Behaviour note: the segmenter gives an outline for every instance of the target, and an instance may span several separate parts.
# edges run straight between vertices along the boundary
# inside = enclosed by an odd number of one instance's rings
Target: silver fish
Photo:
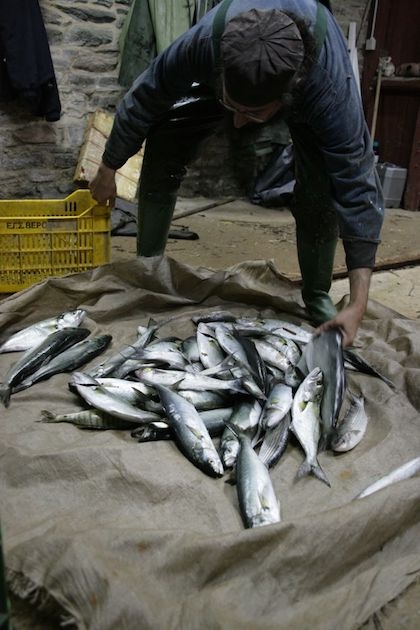
[[[56,374],[73,371],[93,359],[105,350],[112,340],[112,335],[101,335],[94,337],[85,339],[75,344],[52,359],[45,365],[40,368],[29,377],[19,384],[13,391],[19,391],[31,386],[40,381],[45,380]]]
[[[151,367],[155,365],[155,362],[151,361],[150,363],[144,360],[137,358],[133,358],[131,357],[124,360],[119,366],[112,370],[109,374],[110,377],[120,379],[131,378],[133,374],[135,375],[136,370],[141,369],[147,367]]]
[[[136,352],[147,344],[153,336],[158,328],[158,324],[151,322],[144,333],[142,327],[137,338],[133,343],[123,348],[113,355],[107,358],[102,362],[85,373],[93,377],[104,377],[109,376],[127,360],[133,356]]]
[[[0,386],[0,399],[6,407],[9,405],[10,395],[13,388],[28,377],[44,364],[52,359],[61,352],[80,341],[89,335],[90,331],[84,328],[72,328],[61,329],[51,333],[39,344],[23,353],[21,357],[10,368]]]
[[[155,441],[165,439],[173,439],[174,435],[172,430],[168,423],[163,421],[159,422],[152,422],[148,424],[137,427],[132,431],[131,436],[138,439],[139,442]],[[220,436],[225,427],[225,422],[231,416],[232,408],[228,408],[213,409],[208,411],[198,412],[205,425],[211,437],[215,437]]]
[[[158,414],[162,414],[162,407],[159,401],[153,400],[156,395],[156,391],[152,388],[141,382],[125,379],[121,379],[113,377],[98,377],[96,380],[105,390],[112,394],[145,411],[150,411]],[[71,384],[69,389],[72,389]]]
[[[25,351],[34,347],[43,341],[48,335],[57,330],[70,327],[73,328],[79,327],[86,315],[86,311],[82,309],[75,309],[75,310],[64,312],[56,316],[38,322],[28,326],[13,334],[5,341],[0,346],[0,353],[21,351]]]
[[[291,414],[289,411],[277,425],[265,432],[258,454],[263,463],[269,468],[273,467],[279,461],[286,449],[289,440],[291,420]]]
[[[260,459],[252,446],[250,438],[246,434],[238,433],[236,428],[232,427],[233,432],[237,434],[240,443],[240,447],[236,463],[236,481],[239,504],[242,517],[246,527],[251,528],[280,522],[280,505],[275,493],[268,469]]]
[[[209,376],[204,375],[201,373],[185,373],[184,378],[176,384],[177,390],[196,390],[229,391],[243,393],[247,393],[247,391],[244,387],[240,378],[229,380],[223,380]]]
[[[215,329],[216,338],[221,348],[240,365],[250,368],[246,352],[240,342],[235,337],[233,333],[229,330],[227,326],[220,324]]]
[[[275,334],[280,334],[284,337],[306,344],[311,340],[313,333],[308,331],[297,325],[287,321],[270,318],[238,318],[237,323],[238,325],[254,327],[258,327]]]
[[[172,440],[174,437],[173,431],[167,423],[163,421],[156,421],[136,427],[131,433],[131,436],[141,443],[153,441],[168,440]]]
[[[195,363],[200,361],[200,356],[197,339],[196,335],[192,335],[183,340],[181,346],[181,350],[184,355],[190,363]]]
[[[410,460],[401,466],[396,468],[382,478],[371,484],[355,497],[357,499],[363,498],[377,491],[396,483],[407,479],[419,473],[420,471],[420,456],[419,456]]]
[[[173,386],[179,382],[184,378],[186,373],[182,370],[173,370],[150,367],[144,367],[134,371],[135,376],[139,381],[151,386],[158,384],[166,386]]]
[[[274,383],[263,408],[263,411],[260,420],[260,425],[265,429],[271,429],[277,425],[281,421],[291,408],[293,400],[293,393],[291,387],[283,383]]]
[[[99,410],[91,409],[78,412],[63,414],[56,414],[47,410],[42,410],[39,422],[48,423],[70,423],[82,429],[103,430],[128,430],[138,426],[139,424],[117,418]]]
[[[148,399],[154,396],[156,390],[142,382],[125,379],[121,379],[114,377],[97,377],[95,380],[101,385],[116,395],[125,398],[135,404],[140,401]]]
[[[253,340],[255,344],[257,350],[261,357],[267,364],[272,365],[277,368],[285,372],[292,367],[290,360],[280,351],[270,343],[264,339],[260,339],[254,338]]]
[[[225,353],[221,348],[219,342],[215,339],[213,331],[204,323],[198,323],[196,336],[200,359],[205,368],[211,368],[221,364],[225,357]]]
[[[364,406],[364,398],[361,396],[357,396],[350,392],[348,392],[351,399],[351,403],[342,421],[334,428],[331,441],[331,449],[337,452],[345,452],[354,448],[362,439],[367,429],[368,419]]]
[[[321,432],[320,421],[320,403],[323,392],[323,376],[320,369],[316,366],[308,375],[299,387],[293,399],[292,412],[292,420],[291,429],[298,439],[304,451],[306,456],[305,460],[298,469],[297,476],[301,477],[305,475],[312,474],[325,483],[330,486],[329,482],[317,459],[317,451]]]
[[[224,430],[220,442],[219,451],[225,468],[232,468],[235,464],[240,447],[237,435],[233,433],[230,427],[234,426],[240,432],[246,433],[250,438],[254,437],[258,424],[262,409],[260,403],[256,400],[249,400],[245,399],[235,404],[231,415],[229,419],[229,425]]]
[[[329,447],[333,429],[339,416],[342,404],[345,388],[345,374],[342,341],[342,333],[337,327],[326,331],[315,337],[305,346],[300,365],[305,364],[309,372],[316,367],[320,368],[323,374],[324,391],[321,404],[322,433],[319,448],[322,450]]]
[[[188,362],[187,360],[181,351],[178,342],[170,340],[161,340],[163,341],[156,342],[138,350],[132,358],[133,359],[138,359],[144,362],[149,362],[159,364],[165,364],[178,369],[184,369]]]
[[[192,316],[192,320],[195,324],[204,323],[216,323],[235,322],[237,318],[234,314],[228,311],[219,310],[215,311],[212,311],[206,314],[201,314],[196,316]]]
[[[220,408],[227,404],[227,395],[230,393],[221,391],[219,392],[211,391],[183,390],[176,392],[191,403],[199,412],[209,410]]]
[[[265,400],[266,396],[265,391],[258,385],[254,376],[246,366],[235,365],[227,370],[217,374],[218,378],[228,381],[233,379],[242,384],[243,391],[258,399]]]
[[[210,476],[218,477],[223,475],[223,466],[219,456],[206,427],[203,421],[194,406],[178,394],[165,387],[160,385],[156,385],[163,407],[165,410],[168,423],[171,427],[175,435],[176,440],[181,450],[188,459],[197,467]]]
[[[139,424],[161,419],[157,413],[143,410],[119,396],[111,393],[103,386],[98,383],[95,379],[84,373],[78,372],[74,372],[71,377],[70,383],[71,389],[76,391],[86,403],[95,408],[122,419],[140,423]]]
[[[289,385],[293,389],[297,389],[304,379],[299,370],[292,365],[284,373],[284,380],[285,384]]]
[[[293,366],[297,366],[301,356],[301,352],[299,346],[291,339],[286,338],[280,335],[270,334],[265,337],[265,341],[272,344],[276,349],[283,353]]]
[[[268,380],[267,369],[265,363],[258,352],[254,341],[250,338],[234,331],[234,336],[242,346],[246,354],[250,373],[257,386],[264,396],[268,387]]]

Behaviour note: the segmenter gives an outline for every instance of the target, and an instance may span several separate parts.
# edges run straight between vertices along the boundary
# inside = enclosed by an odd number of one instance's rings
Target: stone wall
[[[0,157],[0,199],[33,197],[44,198],[64,197],[74,189],[73,177],[89,114],[100,108],[112,112],[125,90],[118,83],[119,35],[132,0],[39,0],[50,46],[62,107],[61,120],[52,123],[33,116],[26,104],[18,100],[0,103],[0,145],[2,149]],[[242,196],[248,193],[250,173],[255,173],[270,150],[270,143],[263,142],[262,157],[253,155],[248,148],[253,135],[242,135],[240,141],[229,133],[220,132],[206,144],[199,159],[191,166],[181,192],[187,196],[198,194],[214,197],[232,194]],[[335,13],[346,34],[349,21],[361,22],[366,0],[333,0]]]

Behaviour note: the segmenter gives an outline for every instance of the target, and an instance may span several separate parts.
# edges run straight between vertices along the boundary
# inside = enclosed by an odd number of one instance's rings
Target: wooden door
[[[407,184],[404,197],[404,208],[415,210],[420,209],[420,125],[419,121],[420,95],[420,78],[392,77],[382,79],[377,114],[376,130],[374,139],[379,143],[379,158],[381,162],[389,162],[408,169]],[[377,73],[380,58],[390,56],[396,68],[404,63],[420,62],[420,0],[378,0],[377,5],[376,21],[373,33],[376,40],[376,49],[365,52],[364,67],[362,79],[362,95],[368,124],[371,129],[374,108]],[[371,4],[371,13],[368,34],[372,33],[372,20],[374,13],[375,0]]]

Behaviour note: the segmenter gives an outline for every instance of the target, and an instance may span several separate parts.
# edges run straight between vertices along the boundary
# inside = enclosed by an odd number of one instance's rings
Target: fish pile
[[[109,335],[102,335],[89,338],[90,332],[87,328],[80,327],[87,313],[82,309],[76,309],[36,323],[21,330],[12,335],[0,345],[0,353],[13,352],[23,352],[18,360],[12,364],[0,384],[0,401],[8,408],[11,394],[29,387],[35,383],[49,378],[56,373],[70,372],[82,366],[97,356],[107,348],[113,338]]]
[[[344,452],[354,448],[365,435],[368,422],[363,397],[350,392],[346,385],[345,370],[346,366],[382,377],[356,356],[343,350],[341,333],[337,328],[315,336],[312,331],[287,321],[256,317],[237,317],[223,310],[192,318],[196,333],[184,339],[158,336],[159,328],[167,322],[150,321],[147,326],[138,326],[136,340],[85,371],[78,369],[105,349],[111,341],[110,336],[96,337],[78,353],[89,331],[79,327],[85,315],[79,310],[37,324],[14,335],[0,346],[0,352],[23,350],[24,354],[10,369],[0,386],[0,399],[7,405],[10,395],[58,372],[70,372],[69,388],[85,406],[81,411],[62,414],[42,410],[41,422],[69,422],[83,429],[103,429],[130,430],[132,437],[141,442],[173,439],[183,454],[205,474],[219,478],[229,471],[236,486],[242,519],[246,528],[280,522],[280,505],[269,471],[281,459],[289,443],[300,445],[303,460],[296,473],[297,478],[312,475],[329,486],[330,482],[318,459],[319,453],[326,449]],[[343,415],[345,396],[351,400],[347,410]]]

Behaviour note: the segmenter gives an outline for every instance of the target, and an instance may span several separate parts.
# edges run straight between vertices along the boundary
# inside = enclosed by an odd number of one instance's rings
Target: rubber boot
[[[139,196],[138,214],[137,249],[137,255],[147,257],[163,255],[166,245],[177,197],[176,193],[155,193]]]
[[[308,312],[313,322],[317,325],[334,318],[337,312],[335,307],[328,293],[331,287],[333,269],[337,239],[334,239],[322,242],[313,242],[298,236],[297,240],[298,258],[303,282],[302,293],[302,297]]]

